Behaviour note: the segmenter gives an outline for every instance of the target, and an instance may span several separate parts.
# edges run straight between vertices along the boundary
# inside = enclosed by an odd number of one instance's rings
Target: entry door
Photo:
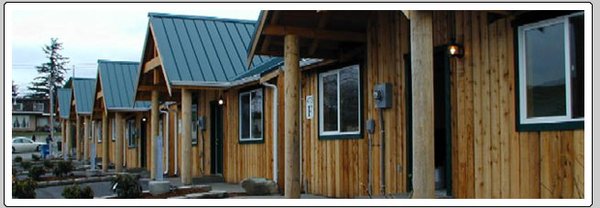
[[[216,101],[210,101],[210,112],[211,110],[210,118],[211,126],[210,124],[211,150],[211,174],[223,174],[223,106],[216,103]]]
[[[147,159],[147,136],[146,131],[147,125],[147,121],[142,120],[141,122],[140,133],[140,159],[141,167],[147,167],[147,163],[146,165]]]

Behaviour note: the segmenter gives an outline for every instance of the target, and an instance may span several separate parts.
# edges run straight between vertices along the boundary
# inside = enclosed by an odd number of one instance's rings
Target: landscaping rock
[[[268,195],[277,193],[278,188],[276,183],[272,180],[266,178],[262,178],[252,177],[251,178],[247,178],[242,181],[241,180],[241,185],[243,189],[244,189],[247,195]]]
[[[161,194],[166,193],[170,191],[170,182],[168,181],[149,181],[149,192],[154,196]]]

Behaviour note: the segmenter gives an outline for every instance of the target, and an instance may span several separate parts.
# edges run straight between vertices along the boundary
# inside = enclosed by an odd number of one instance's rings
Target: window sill
[[[328,135],[319,135],[319,140],[333,140],[350,139],[361,139],[363,138],[362,133],[357,133],[359,134],[346,134]]]
[[[137,148],[137,145],[128,145],[128,149],[132,149]]]
[[[256,140],[239,140],[238,138],[238,143],[241,144],[260,144],[264,143],[264,139]]]
[[[521,132],[534,131],[545,131],[566,130],[574,130],[583,129],[584,127],[584,121],[566,121],[568,122],[552,123],[544,123],[522,124],[517,124],[517,131]]]

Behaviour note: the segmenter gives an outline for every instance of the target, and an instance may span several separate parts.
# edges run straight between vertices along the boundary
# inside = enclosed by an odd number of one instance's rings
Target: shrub
[[[44,160],[43,164],[46,169],[48,170],[52,170],[54,166],[54,163],[50,160]]]
[[[73,184],[72,186],[68,186],[63,189],[62,196],[69,199],[70,198],[92,198],[94,197],[94,193],[90,186],[86,186],[82,188],[77,184]]]
[[[16,156],[14,160],[14,162],[22,162],[23,160],[24,159],[20,156]]]
[[[42,158],[40,156],[36,154],[32,154],[32,160],[34,161],[38,161]]]
[[[12,195],[16,198],[35,198],[36,196],[35,190],[37,187],[37,183],[34,179],[29,178],[28,179],[17,181],[13,184]]]
[[[28,170],[31,166],[32,164],[30,162],[26,161],[22,161],[21,163],[21,167],[25,170]]]
[[[69,173],[73,171],[74,167],[73,166],[72,161],[68,160],[70,161],[61,161],[55,166],[53,170],[53,174],[58,177],[60,177],[68,175]]]
[[[113,180],[112,187],[116,188],[112,191],[115,191],[117,195],[117,198],[140,198],[142,195],[142,189],[140,184],[138,180],[139,180],[139,176],[135,175],[125,174],[120,174],[114,179]]]
[[[46,173],[45,169],[43,167],[39,166],[33,166],[29,171],[28,176],[33,179],[37,181],[39,181],[42,175]]]

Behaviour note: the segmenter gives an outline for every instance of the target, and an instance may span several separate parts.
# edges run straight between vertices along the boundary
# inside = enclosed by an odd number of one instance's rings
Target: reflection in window
[[[521,123],[546,123],[566,121],[583,117],[583,18],[582,14],[576,14],[524,25],[519,27],[519,60],[520,92]]]
[[[240,136],[239,141],[248,141],[263,140],[263,92],[262,88],[246,91],[239,94],[239,120],[240,125],[239,132]]]
[[[319,74],[319,104],[320,112],[319,116],[320,130],[320,135],[355,134],[360,133],[360,98],[359,65],[353,65]]]

